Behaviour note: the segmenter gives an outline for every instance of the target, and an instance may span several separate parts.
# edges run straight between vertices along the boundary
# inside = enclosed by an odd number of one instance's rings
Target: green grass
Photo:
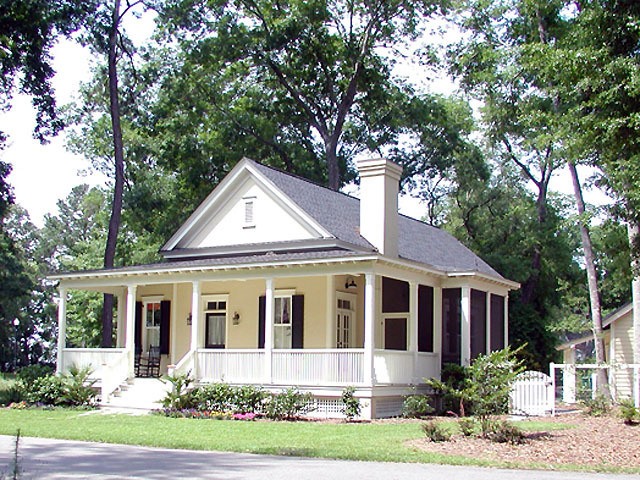
[[[526,465],[423,452],[405,445],[408,440],[424,437],[419,422],[396,423],[353,423],[291,422],[249,422],[166,418],[158,415],[131,416],[127,415],[108,415],[78,410],[29,410],[0,409],[0,434],[14,435],[19,428],[22,436],[41,437],[182,449],[226,451],[373,461],[439,463],[444,464],[523,468],[550,468],[542,465]],[[522,426],[532,430],[538,429],[537,422],[522,422]],[[457,428],[454,422],[448,422],[447,428]],[[567,469],[579,470],[584,468],[571,466]],[[558,424],[547,424],[557,429]],[[624,471],[618,468],[607,471]]]

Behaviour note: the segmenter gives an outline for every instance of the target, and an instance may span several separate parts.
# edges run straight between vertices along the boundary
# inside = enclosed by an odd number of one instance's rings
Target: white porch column
[[[201,347],[200,323],[200,307],[201,285],[199,280],[192,281],[191,321],[191,332],[190,351],[192,352],[193,364],[193,375],[195,379],[198,379],[199,372],[197,368],[198,362],[196,350]]]
[[[418,358],[417,354],[418,352],[418,289],[419,287],[417,282],[413,281],[409,283],[409,324],[408,328],[409,336],[409,343],[408,348],[410,352],[413,352],[413,372],[411,378],[415,381],[420,379],[416,379],[417,364]]]
[[[334,275],[327,275],[326,280],[327,296],[327,302],[326,309],[327,313],[326,318],[326,333],[325,348],[336,348],[336,284]]]
[[[134,368],[135,330],[135,314],[137,285],[127,285],[126,324],[125,347],[129,358],[128,365],[128,377],[131,378],[135,376]]]
[[[376,319],[375,310],[375,276],[372,272],[365,275],[364,321],[364,382],[366,386],[373,386],[375,382],[374,357],[375,335],[375,323]]]
[[[508,318],[509,318],[508,295],[508,290],[504,297],[504,347],[506,348],[509,344],[509,323]]]
[[[177,306],[178,286],[175,282],[172,287],[171,317],[170,328],[170,364],[175,365],[176,359],[176,334],[178,318],[177,317]]]
[[[471,354],[470,338],[471,334],[470,318],[471,312],[471,291],[470,287],[462,287],[461,292],[461,365],[465,366],[470,364]]]
[[[126,306],[126,297],[124,291],[117,295],[117,315],[116,338],[116,347],[123,348],[125,340],[125,336],[126,328],[125,324]]]
[[[267,384],[271,384],[273,377],[272,373],[273,369],[273,335],[274,313],[274,295],[273,278],[267,278],[266,281],[265,304],[265,341],[264,345],[265,355],[265,380]]]
[[[491,292],[486,292],[486,309],[485,330],[486,336],[485,353],[487,354],[491,352],[491,296],[492,296]]]
[[[57,354],[56,373],[59,374],[63,372],[64,356],[64,350],[66,346],[66,313],[67,291],[66,287],[60,286],[59,291],[58,318],[58,331]]]

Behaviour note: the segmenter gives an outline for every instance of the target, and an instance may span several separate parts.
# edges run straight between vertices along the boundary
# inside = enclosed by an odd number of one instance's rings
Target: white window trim
[[[213,301],[218,302],[222,301],[226,302],[225,317],[225,348],[227,347],[227,343],[229,338],[229,294],[228,293],[224,294],[205,294],[201,295],[201,316],[203,323],[206,322],[206,313],[215,311],[207,308],[207,303]],[[206,338],[206,325],[203,325],[203,331]],[[204,341],[206,345],[207,340],[205,337]]]
[[[404,351],[408,351],[410,339],[409,340],[410,330],[409,332],[410,324],[410,316],[409,312],[395,312],[391,313],[383,313],[382,316],[381,330],[382,348],[386,345],[386,319],[406,319],[406,346]]]
[[[256,216],[257,196],[247,196],[242,198],[243,202],[243,229],[251,229],[256,227]],[[247,219],[247,214],[250,208],[251,217],[249,222]]]

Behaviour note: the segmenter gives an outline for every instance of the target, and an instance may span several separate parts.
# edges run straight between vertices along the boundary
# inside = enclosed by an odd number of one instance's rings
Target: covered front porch
[[[71,365],[90,365],[100,382],[104,398],[109,396],[120,384],[135,376],[134,359],[136,351],[146,352],[150,346],[159,346],[162,353],[162,374],[188,373],[199,382],[219,382],[260,385],[269,390],[294,386],[319,398],[331,402],[338,398],[345,387],[354,386],[365,403],[364,415],[377,417],[375,403],[395,402],[426,378],[439,378],[443,354],[456,357],[460,363],[468,363],[473,356],[506,343],[506,287],[465,277],[445,277],[418,267],[410,268],[369,260],[260,268],[223,268],[206,271],[175,271],[110,275],[100,272],[60,280],[58,372],[66,371]],[[114,293],[117,299],[116,346],[110,349],[68,347],[65,336],[67,296],[75,289]],[[474,331],[482,331],[482,340],[472,346],[471,337]],[[483,288],[480,304],[471,302],[478,297],[476,288]]]

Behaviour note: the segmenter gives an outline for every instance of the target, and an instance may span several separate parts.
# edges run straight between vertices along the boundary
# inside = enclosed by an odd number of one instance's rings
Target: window
[[[144,334],[143,345],[144,351],[148,351],[151,346],[155,347],[160,346],[161,307],[160,301],[145,301],[143,305],[144,310],[143,314],[144,322],[143,336]]]
[[[205,337],[205,348],[225,348],[226,342],[227,305],[227,295],[222,296],[210,296],[204,297],[204,301]]]
[[[275,310],[274,323],[274,349],[288,349],[292,348],[292,321],[291,314],[292,296],[284,296],[282,297],[275,297],[274,310]]]

